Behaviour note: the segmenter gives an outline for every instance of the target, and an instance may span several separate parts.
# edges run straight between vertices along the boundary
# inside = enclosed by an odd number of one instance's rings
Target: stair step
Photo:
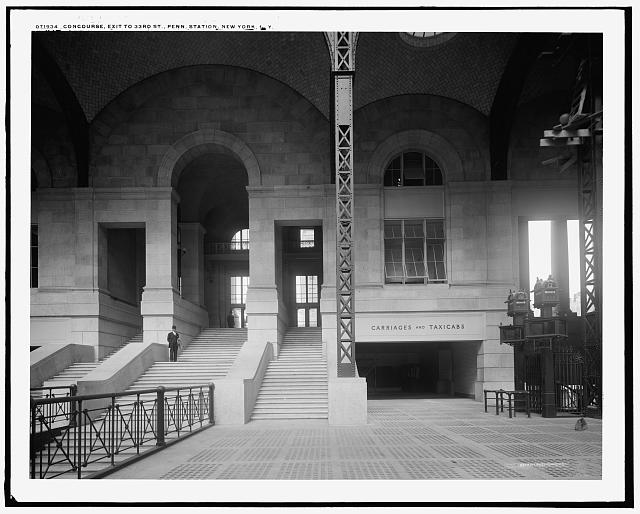
[[[251,416],[251,419],[255,421],[263,420],[278,419],[327,419],[327,413],[281,413],[279,414],[255,414]]]

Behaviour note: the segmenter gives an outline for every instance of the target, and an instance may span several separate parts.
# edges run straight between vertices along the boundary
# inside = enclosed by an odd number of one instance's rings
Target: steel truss
[[[355,347],[354,270],[353,247],[353,99],[352,101],[355,48],[357,34],[350,32],[326,33],[332,59],[334,97],[333,114],[333,122],[335,153],[336,207],[336,275],[337,317],[337,376],[342,377],[353,377],[356,373]]]
[[[594,135],[584,140],[583,145],[578,149],[579,157],[580,216],[582,245],[581,258],[581,306],[585,327],[584,364],[584,407],[595,416],[602,416],[602,362],[601,291],[601,222],[598,211],[598,194],[595,155]]]

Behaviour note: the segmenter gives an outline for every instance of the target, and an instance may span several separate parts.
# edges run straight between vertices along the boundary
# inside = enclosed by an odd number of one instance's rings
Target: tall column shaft
[[[552,273],[557,283],[560,302],[557,309],[561,313],[569,312],[569,306],[570,302],[569,293],[569,273],[568,250],[567,225],[566,220],[553,220],[551,223],[551,261]]]

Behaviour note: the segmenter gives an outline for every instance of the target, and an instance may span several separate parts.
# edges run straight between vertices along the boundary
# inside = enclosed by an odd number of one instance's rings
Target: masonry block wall
[[[284,85],[261,74],[247,70],[224,66],[195,66],[168,71],[145,80],[125,92],[100,113],[92,125],[92,147],[91,172],[96,186],[153,186],[157,184],[156,177],[163,156],[172,144],[185,135],[204,129],[220,130],[235,135],[249,147],[258,160],[262,179],[262,185],[316,184],[328,181],[329,127],[327,119],[306,100]]]
[[[37,192],[37,222],[40,227],[40,289],[32,294],[32,315],[37,339],[52,333],[54,338],[95,345],[98,356],[144,328],[145,341],[162,341],[173,322],[188,340],[204,326],[224,323],[219,296],[204,284],[206,273],[202,246],[205,228],[212,240],[232,233],[245,217],[220,219],[215,211],[207,219],[207,192],[186,215],[183,237],[189,252],[183,262],[183,298],[177,290],[177,208],[182,195],[197,187],[197,180],[180,182],[181,173],[205,174],[212,162],[229,171],[231,164],[246,174],[251,241],[250,264],[251,281],[247,303],[250,341],[270,341],[276,353],[289,322],[282,296],[282,248],[278,235],[280,226],[311,221],[322,224],[324,247],[321,309],[323,333],[333,363],[335,359],[335,188],[331,183],[330,121],[316,105],[285,84],[258,72],[226,65],[196,65],[164,71],[136,83],[101,110],[91,122],[89,180],[92,188],[73,189],[67,172],[46,182],[46,157],[57,155],[52,161],[60,169],[74,168],[67,129],[57,121],[50,133],[37,134],[40,182],[57,187]],[[490,181],[489,126],[486,112],[442,96],[405,94],[367,103],[354,112],[356,307],[361,313],[487,313],[484,339],[460,343],[453,351],[453,362],[476,363],[476,375],[453,368],[454,392],[479,397],[483,388],[509,386],[513,374],[511,349],[499,345],[498,325],[505,322],[504,297],[519,283],[517,222],[520,218],[577,217],[576,178],[540,164],[550,155],[536,145],[544,130],[552,126],[563,107],[544,98],[519,104],[511,138],[509,181]],[[432,156],[444,171],[443,189],[447,255],[447,284],[384,284],[384,167],[394,155],[410,150],[423,151]],[[125,284],[110,282],[103,249],[111,247],[105,229],[144,228],[144,293],[140,307],[122,301]],[[55,121],[60,115],[54,110],[40,115]],[[228,295],[228,284],[218,284],[219,293]],[[217,160],[202,160],[208,154],[215,154]],[[214,141],[207,139],[214,134],[225,134]],[[230,230],[216,232],[225,223]]]

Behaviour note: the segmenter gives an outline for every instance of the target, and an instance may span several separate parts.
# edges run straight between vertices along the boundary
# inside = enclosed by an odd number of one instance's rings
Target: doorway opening
[[[357,343],[357,360],[359,375],[366,378],[368,398],[446,396],[474,397],[477,368],[477,353],[481,343],[472,341],[462,342],[409,342]]]
[[[317,327],[321,326],[320,305],[320,290],[323,278],[322,273],[322,229],[320,225],[307,224],[309,225],[281,226],[282,256],[282,294],[287,310],[289,327]]]

